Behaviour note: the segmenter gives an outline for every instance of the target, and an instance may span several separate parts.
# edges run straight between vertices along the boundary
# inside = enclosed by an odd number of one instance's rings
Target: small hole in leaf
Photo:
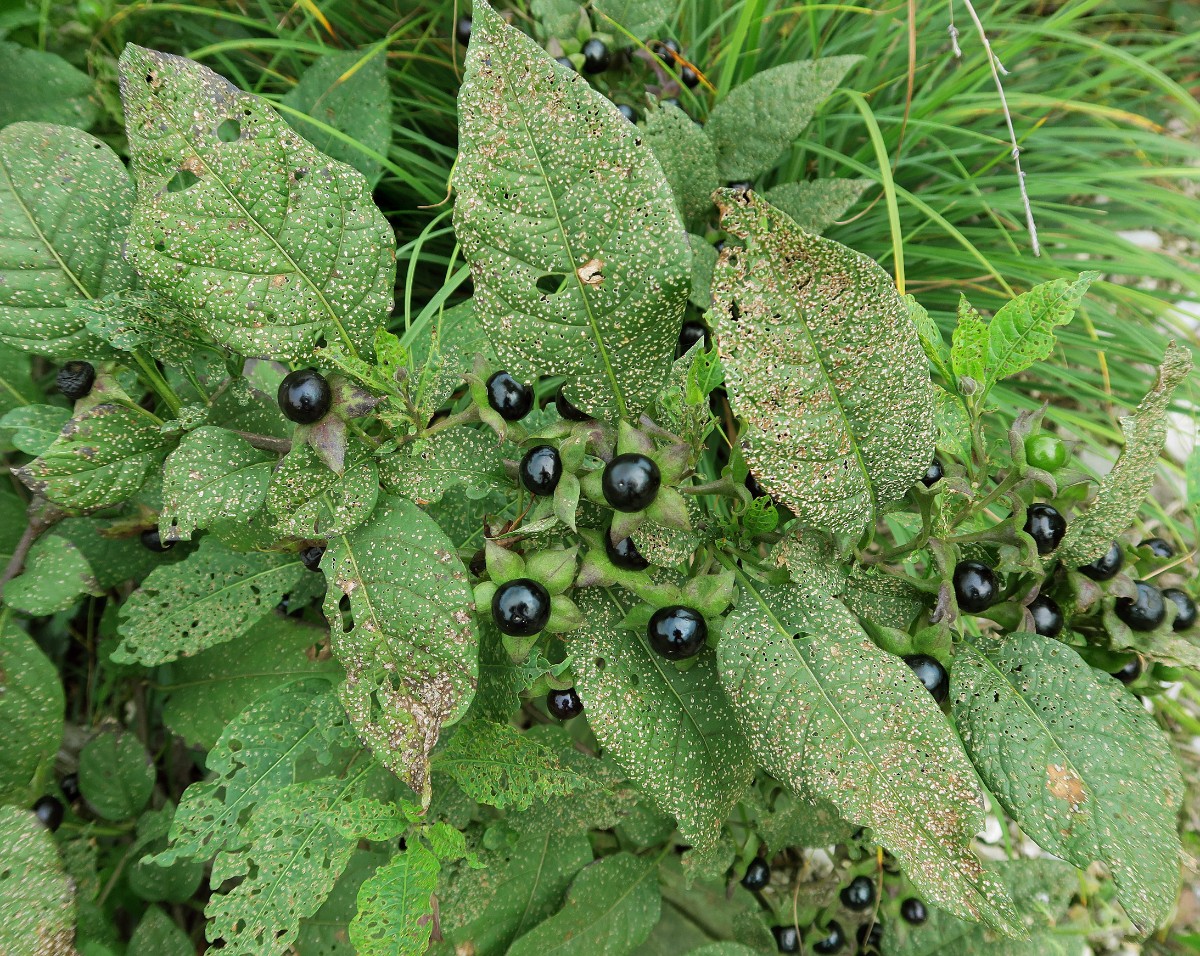
[[[179,192],[188,189],[199,181],[199,177],[189,170],[183,169],[179,169],[168,183],[167,188],[168,192]]]
[[[597,657],[594,662],[595,667],[599,670],[603,670],[606,665],[605,659]]]
[[[549,295],[556,295],[560,293],[565,289],[567,282],[567,275],[560,273],[550,273],[538,279],[536,285],[539,292]]]
[[[307,173],[307,168],[301,168],[294,171],[293,176],[294,181],[300,181],[306,177]]]
[[[241,124],[236,119],[226,119],[216,127],[216,135],[219,140],[227,143],[237,141],[241,136]]]
[[[640,681],[639,674],[634,673],[629,676],[629,681],[630,685],[636,687],[639,685]]]

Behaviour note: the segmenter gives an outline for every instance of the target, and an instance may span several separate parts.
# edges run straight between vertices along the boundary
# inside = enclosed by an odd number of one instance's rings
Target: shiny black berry
[[[860,925],[855,933],[858,941],[860,954],[874,956],[879,953],[883,940],[883,930],[881,922],[877,918],[873,923]]]
[[[515,636],[528,636],[541,632],[549,619],[551,607],[550,595],[541,584],[530,579],[517,579],[500,585],[492,598],[492,612],[495,623],[502,633]]]
[[[977,561],[964,561],[957,565],[953,574],[953,584],[959,608],[968,613],[977,613],[985,610],[995,602],[998,592],[998,583],[995,575],[991,568]]]
[[[581,51],[584,57],[583,72],[587,74],[598,74],[607,70],[611,63],[611,54],[606,44],[598,38],[594,37],[584,43]]]
[[[904,656],[903,660],[913,671],[916,676],[939,704],[945,702],[948,696],[949,684],[947,672],[940,662],[930,656],[922,654]],[[856,881],[867,878],[859,876]]]
[[[583,710],[583,705],[574,687],[563,690],[552,690],[547,694],[546,703],[549,713],[558,720],[567,720],[578,716]]]
[[[637,114],[633,107],[626,104],[619,104],[617,108],[621,115],[631,123],[636,123],[638,119]]]
[[[1106,553],[1092,562],[1079,568],[1080,572],[1095,581],[1103,581],[1108,580],[1115,576],[1123,565],[1124,557],[1118,542],[1114,541]]]
[[[525,489],[535,496],[549,496],[553,494],[559,483],[563,473],[562,462],[557,449],[550,445],[538,445],[526,452],[519,463],[518,472],[521,483]]]
[[[171,549],[174,545],[175,541],[162,541],[158,527],[154,527],[141,532],[140,539],[142,545],[153,552],[162,553]]]
[[[667,39],[653,44],[653,52],[664,61],[669,64],[673,62],[676,56],[681,52],[681,48],[678,42],[673,39]]]
[[[679,72],[679,80],[682,85],[691,89],[696,87],[699,83],[699,77],[696,71],[692,67],[684,65]]]
[[[508,421],[517,421],[525,417],[533,406],[533,390],[517,381],[506,371],[502,370],[494,373],[487,379],[486,387],[489,406],[503,418]]]
[[[84,361],[68,361],[58,372],[56,376],[56,387],[65,396],[74,401],[81,399],[89,394],[95,381],[96,375],[95,368],[91,363]]]
[[[900,908],[900,915],[907,922],[914,925],[920,925],[926,922],[928,918],[928,912],[926,907],[922,900],[914,897],[909,897],[902,902]]]
[[[81,795],[78,774],[72,773],[63,777],[60,782],[60,790],[66,798],[69,803],[74,803],[79,800]]]
[[[1136,598],[1118,598],[1114,609],[1117,616],[1134,631],[1151,631],[1158,627],[1165,618],[1166,608],[1163,595],[1156,587],[1144,581],[1136,581]]]
[[[561,385],[555,395],[554,401],[556,409],[561,417],[567,420],[583,422],[592,420],[592,416],[574,406],[565,398]]]
[[[1171,601],[1176,605],[1177,613],[1172,625],[1173,631],[1182,631],[1190,629],[1196,621],[1196,606],[1192,598],[1182,590],[1175,588],[1169,588],[1162,591],[1163,598]]]
[[[573,72],[577,72],[574,62],[566,56],[555,57],[555,62]]]
[[[649,566],[649,562],[638,551],[631,537],[625,537],[615,543],[611,541],[611,536],[605,533],[605,545],[606,553],[611,563],[621,569],[636,571],[643,570]]]
[[[64,805],[56,798],[48,794],[39,798],[35,803],[32,808],[38,820],[50,831],[56,831],[62,823],[64,816]]]
[[[843,905],[848,909],[855,911],[863,911],[870,907],[875,901],[875,882],[863,874],[855,877],[848,885],[841,890],[839,897]],[[924,658],[930,662],[933,658]],[[906,658],[906,663],[910,659]]]
[[[799,953],[801,940],[798,929],[794,925],[772,926],[772,933],[775,939],[777,950],[781,953]]]
[[[760,891],[769,884],[771,875],[770,868],[766,861],[760,858],[755,858],[749,864],[743,877],[740,882],[743,887],[751,891]]]
[[[1143,670],[1142,660],[1136,656],[1127,662],[1117,671],[1111,675],[1125,685],[1131,684],[1139,678]]]
[[[1066,522],[1058,510],[1049,504],[1036,503],[1029,506],[1023,530],[1034,539],[1039,555],[1049,554],[1057,548],[1066,531]]]
[[[624,512],[634,512],[642,510],[654,501],[661,483],[661,475],[656,463],[644,455],[636,453],[627,453],[615,457],[606,465],[602,477],[602,489],[605,499],[612,508]]]
[[[813,952],[822,956],[839,953],[844,948],[846,941],[845,931],[837,921],[830,921],[826,928],[826,935],[812,943]]]
[[[944,467],[940,459],[934,458],[923,475],[920,480],[925,487],[929,488],[941,481],[944,476]]]
[[[680,357],[687,353],[696,343],[703,342],[705,350],[709,347],[708,330],[703,323],[693,320],[688,320],[683,323],[677,344],[676,357]]]
[[[1062,631],[1064,624],[1064,617],[1058,604],[1052,597],[1040,595],[1028,604],[1028,609],[1033,619],[1035,632],[1040,635],[1048,637],[1055,637]]]
[[[468,45],[470,40],[472,29],[472,18],[465,16],[459,18],[456,23],[455,32],[455,37],[458,43],[464,47]]]
[[[705,619],[698,611],[684,606],[670,606],[658,609],[647,624],[647,636],[652,649],[669,660],[680,660],[692,657],[702,650],[707,639],[708,629]]]
[[[302,549],[299,553],[300,560],[309,571],[319,571],[322,558],[326,550],[325,546],[314,545]]]
[[[312,424],[323,418],[329,412],[332,401],[332,392],[328,382],[316,369],[308,368],[291,372],[284,378],[279,387],[277,397],[280,408],[286,418],[293,422],[301,424]]]
[[[1175,551],[1171,544],[1161,537],[1154,537],[1141,542],[1139,547],[1148,549],[1153,557],[1163,560],[1167,560],[1175,556]]]

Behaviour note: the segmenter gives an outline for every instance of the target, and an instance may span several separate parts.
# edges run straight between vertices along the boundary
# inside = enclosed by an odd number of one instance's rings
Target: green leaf
[[[4,846],[4,863],[0,871],[0,951],[9,956],[67,956],[74,953],[74,904],[72,883],[64,872],[53,837],[41,822],[30,812],[14,806],[0,806],[0,846]]]
[[[670,0],[595,0],[593,5],[596,11],[622,27],[637,40],[646,40],[656,34],[674,15],[674,7]]]
[[[621,607],[610,593],[591,588],[576,592],[586,623],[571,637],[576,646],[576,684],[592,729],[602,746],[660,810],[677,818],[682,840],[702,849],[716,844],[726,817],[753,779],[753,763],[722,693],[713,656],[704,652],[689,670],[680,670],[650,649],[643,633],[632,634],[619,625],[629,607]]]
[[[129,942],[127,956],[194,956],[195,949],[187,934],[158,907],[150,907],[140,921]]]
[[[63,736],[65,702],[61,683],[56,669],[33,640],[15,623],[11,611],[0,607],[0,802],[26,803],[32,796],[33,785],[41,767],[47,766],[56,753]],[[0,935],[5,924],[0,921]]]
[[[36,541],[30,551],[21,574],[8,581],[3,588],[3,597],[6,604],[14,609],[33,616],[46,616],[71,608],[82,594],[102,594],[94,572],[88,561],[74,544],[56,535],[46,535]]]
[[[1114,539],[1132,524],[1154,483],[1158,461],[1166,441],[1169,404],[1176,389],[1188,376],[1193,366],[1189,350],[1170,342],[1167,348],[1154,385],[1133,414],[1119,420],[1126,444],[1111,471],[1100,480],[1098,491],[1089,508],[1073,520],[1055,556],[1068,567],[1086,564],[1104,554]]]
[[[286,685],[252,703],[228,725],[207,757],[206,766],[213,778],[187,787],[170,828],[171,845],[155,858],[160,865],[170,865],[180,858],[208,859],[227,846],[242,846],[242,818],[263,799],[298,779],[301,765],[329,764],[337,747],[352,744],[341,707],[325,680],[310,680]]]
[[[853,535],[874,524],[881,507],[902,497],[929,465],[936,436],[929,371],[909,311],[888,275],[874,262],[838,243],[803,233],[788,218],[754,194],[720,193],[723,228],[747,242],[743,252],[719,261],[714,284],[714,312],[719,318],[716,335],[732,407],[747,426],[742,446],[747,464],[766,492],[788,504],[804,525]]]
[[[178,552],[166,555],[151,552],[140,543],[139,535],[120,519],[107,526],[94,519],[79,517],[60,521],[43,539],[59,539],[59,543],[78,549],[88,564],[99,589],[108,590],[128,580],[140,580],[157,567],[165,563],[173,563],[183,556]]]
[[[705,131],[680,109],[671,104],[649,111],[644,124],[644,136],[661,166],[685,227],[702,232],[713,210],[712,194],[720,185],[717,175],[715,150]]]
[[[13,447],[29,455],[36,456],[44,454],[53,443],[71,416],[71,411],[60,406],[36,404],[31,404],[15,408],[5,414],[0,420],[0,430],[12,430],[11,443]]]
[[[811,799],[801,794],[782,793],[774,801],[772,811],[761,818],[759,831],[763,841],[770,848],[795,846],[808,847],[822,847],[846,842],[852,837],[855,828],[843,820],[832,803],[824,799]]]
[[[647,938],[660,916],[661,900],[657,880],[657,869],[653,860],[639,858],[626,853],[619,853],[599,861],[583,870],[573,883],[563,907],[558,913],[518,939],[508,951],[508,956],[546,956],[550,954],[589,956],[599,953],[614,956],[630,953]]]
[[[155,854],[166,849],[168,836],[176,808],[169,800],[161,809],[143,812],[136,822],[137,839],[130,853],[134,859],[127,871],[127,882],[130,890],[141,899],[151,902],[180,903],[191,899],[198,889],[205,876],[205,867],[202,861],[186,859],[176,860],[171,866],[162,866],[155,862]]]
[[[373,846],[369,849],[356,848],[339,879],[321,907],[313,917],[301,920],[299,937],[295,949],[305,956],[357,956],[349,938],[349,924],[357,912],[357,894],[363,882],[393,855],[393,846],[385,848]]]
[[[1055,640],[1028,633],[964,644],[956,655],[952,676],[953,709],[962,738],[987,786],[1023,830],[1045,850],[1083,868],[1100,859],[1112,875],[1118,896],[1133,923],[1145,934],[1164,924],[1177,898],[1182,852],[1175,824],[1184,789],[1169,741],[1142,707],[1117,681],[1092,670],[1073,649]]]
[[[341,476],[324,465],[310,445],[297,443],[274,469],[266,495],[266,508],[275,518],[275,528],[281,535],[304,539],[347,533],[366,521],[374,510],[379,494],[379,471],[373,459],[362,456],[366,451],[352,442],[347,453],[347,466]]]
[[[274,609],[283,597],[295,590],[311,575],[295,554],[235,553],[212,537],[204,537],[196,551],[184,561],[155,568],[120,610],[122,644],[112,653],[112,659],[120,663],[136,662],[149,666],[192,655],[213,646],[238,638]]]
[[[212,748],[224,728],[246,705],[286,684],[303,678],[327,676],[332,683],[341,675],[341,669],[322,646],[329,640],[326,630],[273,614],[259,621],[234,643],[213,648],[179,661],[168,669],[161,681],[166,698],[163,710],[163,723],[187,743],[207,750]]]
[[[498,442],[492,431],[469,427],[455,427],[413,442],[409,451],[384,458],[380,463],[381,479],[390,490],[423,504],[438,501],[449,488],[458,485],[464,486],[467,495],[476,498],[483,497],[497,487],[505,487],[509,480],[504,470]]]
[[[988,328],[978,311],[971,306],[964,296],[960,295],[956,326],[952,334],[951,359],[953,370],[958,379],[969,378],[974,382],[976,389],[982,387],[987,373]],[[963,394],[974,394],[965,390]]]
[[[85,130],[95,122],[98,110],[92,98],[93,79],[54,53],[32,49],[7,41],[0,41],[0,88],[6,91],[0,103],[0,128],[23,121],[58,124]]]
[[[150,291],[126,289],[100,298],[80,301],[73,306],[72,315],[83,320],[88,331],[114,348],[127,352],[143,349],[157,360],[169,365],[186,366],[198,350],[217,348],[201,333],[196,316],[179,309],[168,299]]]
[[[152,793],[155,781],[155,770],[141,742],[131,733],[105,732],[94,738],[85,745],[79,756],[79,781],[80,791],[90,807],[103,818],[115,821],[125,820],[135,816],[144,808]]]
[[[988,326],[988,345],[983,393],[984,397],[998,381],[1022,371],[1050,355],[1055,342],[1054,329],[1069,323],[1092,282],[1101,276],[1099,272],[1083,272],[1075,282],[1059,279],[1041,284],[1007,302],[993,317]]]
[[[726,637],[717,648],[721,679],[738,721],[759,764],[795,792],[812,799],[829,801],[848,823],[872,829],[874,838],[897,858],[910,880],[929,899],[966,918],[981,919],[1013,936],[1022,931],[1003,886],[987,876],[969,846],[984,823],[983,796],[960,741],[926,690],[902,661],[876,648],[847,610],[831,598],[789,584],[761,591],[743,578],[743,602],[726,620]]]
[[[443,725],[453,723],[465,713],[474,694],[478,672],[478,636],[466,572],[450,541],[435,523],[408,500],[393,498],[383,501],[367,523],[348,534],[331,539],[322,564],[328,583],[324,611],[332,630],[334,652],[347,671],[339,694],[354,727],[378,759],[420,794],[428,795],[428,758]]]
[[[578,74],[562,69],[533,41],[505,23],[483,0],[473,4],[473,30],[460,97],[460,150],[456,174],[455,230],[471,268],[475,285],[474,308],[504,368],[523,380],[546,374],[565,375],[573,383],[571,401],[599,416],[631,418],[650,405],[671,362],[690,282],[690,251],[664,176],[641,134]]]
[[[763,196],[766,200],[789,216],[805,232],[820,235],[832,224],[843,217],[873,183],[867,179],[824,178],[815,180],[785,183],[767,190]]]
[[[433,766],[448,773],[472,799],[498,808],[527,809],[536,801],[567,794],[587,784],[587,780],[561,765],[553,752],[510,725],[481,720],[465,723],[456,732],[446,748],[438,754]]]
[[[359,956],[419,956],[426,951],[434,924],[432,895],[437,889],[439,866],[437,858],[421,843],[412,840],[405,850],[397,854],[363,883],[358,895],[358,912],[349,925],[349,934]]]
[[[904,299],[918,334],[923,350],[934,368],[947,384],[954,387],[956,381],[950,369],[951,363],[950,352],[946,345],[940,329],[926,309],[912,295],[905,295]]]
[[[392,137],[390,94],[387,73],[386,45],[380,43],[365,52],[352,50],[327,54],[316,59],[301,76],[297,85],[282,98],[281,103],[315,119],[318,123],[289,112],[284,114],[288,123],[318,149],[327,155],[358,170],[373,188],[381,176],[381,160],[367,154],[358,144],[381,157],[387,157]]]
[[[43,455],[13,472],[31,490],[66,508],[89,511],[122,502],[136,494],[151,475],[158,471],[170,447],[171,439],[162,433],[154,416],[140,408],[102,402],[68,421],[57,439]]]
[[[222,519],[245,524],[262,507],[277,456],[254,447],[233,432],[218,427],[203,427],[187,434],[165,462],[163,484],[163,505],[159,521],[160,529],[169,529],[169,537],[189,541],[193,530],[207,528]]]
[[[130,232],[129,253],[145,285],[184,309],[195,310],[209,336],[243,354],[290,360],[306,360],[315,344],[325,337],[370,356],[375,331],[386,319],[391,303],[395,267],[393,231],[371,200],[367,183],[359,172],[324,156],[292,130],[264,100],[242,92],[205,67],[185,59],[128,44],[120,59],[121,90],[139,199]]]
[[[244,834],[247,846],[218,853],[211,875],[211,888],[218,890],[226,880],[240,879],[227,893],[214,893],[204,910],[210,921],[205,932],[209,941],[224,940],[221,952],[234,956],[275,956],[286,953],[299,934],[300,920],[314,915],[327,897],[350,858],[357,841],[341,833],[332,823],[337,806],[357,793],[361,785],[362,773],[345,780],[330,778],[290,784],[272,793],[255,808]]]
[[[74,303],[124,289],[133,282],[133,270],[120,253],[128,228],[134,196],[131,180],[119,158],[109,147],[80,130],[35,123],[17,123],[0,130],[0,341],[26,351],[65,360],[95,354],[97,339],[84,329],[84,320],[70,311]]]
[[[808,125],[817,109],[836,89],[846,74],[862,58],[857,56],[839,56],[785,64],[761,71],[731,91],[710,112],[705,128],[717,151],[719,177],[725,181],[752,180],[768,170]]]
[[[36,403],[40,397],[40,391],[33,383],[28,355],[16,349],[0,344],[0,414],[5,414],[15,408]],[[0,302],[0,323],[3,323],[3,304]]]

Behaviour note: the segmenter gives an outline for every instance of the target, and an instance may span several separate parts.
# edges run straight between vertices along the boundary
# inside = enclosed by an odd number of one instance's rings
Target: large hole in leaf
[[[189,170],[183,169],[179,169],[168,183],[166,188],[170,192],[180,192],[189,188],[199,181],[199,177]]]
[[[216,127],[216,136],[222,142],[234,142],[241,137],[241,125],[239,121],[235,119],[226,119]]]
[[[566,287],[568,278],[565,274],[559,273],[551,273],[540,277],[537,281],[536,286],[539,292],[548,295],[556,295],[562,292]]]

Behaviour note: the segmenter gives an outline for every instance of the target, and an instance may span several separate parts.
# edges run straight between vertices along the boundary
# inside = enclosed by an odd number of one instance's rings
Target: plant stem
[[[235,429],[229,429],[253,447],[263,450],[281,454],[287,454],[291,451],[292,443],[290,439],[282,439]]]
[[[177,417],[181,407],[181,403],[177,395],[159,372],[152,361],[139,352],[133,352],[132,354],[142,373],[156,394],[169,408],[173,417]]]

